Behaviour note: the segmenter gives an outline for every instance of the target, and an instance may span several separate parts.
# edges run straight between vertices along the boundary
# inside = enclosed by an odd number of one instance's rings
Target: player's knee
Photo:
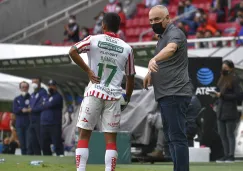
[[[106,144],[112,143],[116,143],[116,135],[118,134],[114,133],[105,133],[105,138]]]
[[[91,135],[92,130],[91,132],[91,130],[80,129],[79,132],[79,139],[85,139],[89,140]]]

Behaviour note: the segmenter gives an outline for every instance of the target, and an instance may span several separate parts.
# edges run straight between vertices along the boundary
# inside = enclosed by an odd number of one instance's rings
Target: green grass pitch
[[[74,160],[74,157],[63,157],[63,158],[51,156],[52,157],[34,156],[20,156],[4,155],[0,154],[0,159],[2,158],[6,159],[4,163],[0,163],[0,171],[76,171]],[[192,163],[190,166],[190,171],[243,171],[243,162],[237,162],[233,164],[227,164],[205,163]],[[149,164],[147,163],[143,164],[137,163],[127,165],[118,165],[116,171],[172,171],[172,163],[161,163]],[[104,171],[104,165],[88,165],[86,171]],[[39,166],[33,166],[29,164],[31,160],[42,160],[43,164]]]

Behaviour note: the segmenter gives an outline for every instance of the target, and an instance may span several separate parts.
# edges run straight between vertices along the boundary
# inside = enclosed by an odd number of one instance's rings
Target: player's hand
[[[88,71],[88,76],[90,80],[93,84],[96,83],[94,84],[99,84],[100,82],[100,78],[96,76],[92,70]]]
[[[145,77],[143,81],[143,85],[144,89],[148,90],[148,86],[152,85],[151,84],[151,72],[148,72],[148,73]]]
[[[154,58],[152,58],[149,62],[148,69],[152,72],[157,72],[158,70],[159,69],[157,64]]]

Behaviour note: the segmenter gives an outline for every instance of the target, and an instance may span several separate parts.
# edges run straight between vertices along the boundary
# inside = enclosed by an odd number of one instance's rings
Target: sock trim
[[[106,150],[116,150],[117,151],[116,143],[108,143],[106,146]]]
[[[88,148],[88,140],[79,140],[77,146],[77,148]]]

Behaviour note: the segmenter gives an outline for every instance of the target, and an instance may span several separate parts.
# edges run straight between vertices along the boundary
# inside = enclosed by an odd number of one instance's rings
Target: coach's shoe
[[[163,159],[164,157],[162,152],[163,151],[155,150],[152,152],[147,154],[147,156],[158,159]]]
[[[235,159],[234,156],[229,156],[225,161],[225,163],[234,163]]]
[[[228,158],[229,157],[225,156],[221,158],[217,160],[216,159],[216,163],[225,163],[225,162]]]

